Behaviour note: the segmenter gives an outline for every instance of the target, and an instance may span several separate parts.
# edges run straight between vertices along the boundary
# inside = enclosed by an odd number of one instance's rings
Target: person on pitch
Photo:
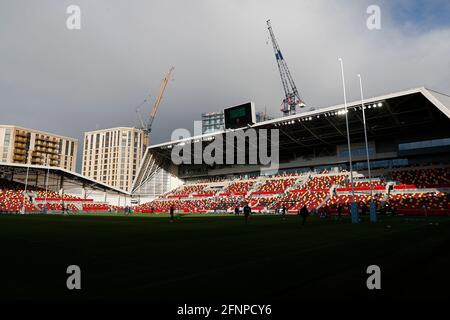
[[[170,208],[170,222],[174,222],[174,213],[175,209],[173,205],[171,205]]]
[[[248,204],[248,203],[243,207],[243,211],[245,219],[245,224],[248,224],[250,215],[251,213],[251,208]]]

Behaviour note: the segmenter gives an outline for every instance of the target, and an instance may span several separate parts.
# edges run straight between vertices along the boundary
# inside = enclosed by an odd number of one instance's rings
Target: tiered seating
[[[409,188],[427,188],[446,187],[450,187],[450,168],[447,167],[445,168],[414,169],[393,171],[392,174],[392,178],[396,181],[403,185],[409,186]],[[400,185],[400,189],[402,188]]]
[[[310,210],[317,207],[318,206],[324,201],[328,194],[328,192],[326,191],[307,191],[304,196],[305,197],[302,197],[301,201],[297,203],[293,208],[297,210],[305,205]]]
[[[39,209],[39,211],[43,211],[44,207],[48,208],[47,209],[47,210],[51,210],[62,211],[62,203],[47,203],[46,205],[42,204],[38,204],[37,206]],[[78,211],[78,209],[75,205],[71,204],[65,204],[65,210],[76,212]]]
[[[281,198],[272,206],[275,208],[279,208],[285,205],[288,210],[291,209],[293,210],[297,208],[296,204],[300,202],[306,194],[309,191],[302,189],[304,190],[294,190],[288,193],[287,193]]]
[[[388,206],[392,208],[396,208],[399,214],[403,214],[424,215],[426,210],[427,215],[450,215],[450,210],[449,195],[441,192],[438,193],[427,193],[393,194],[389,195],[389,198],[387,202]]]
[[[315,176],[309,179],[310,180],[306,183],[305,188],[311,190],[319,190],[323,191],[327,190],[333,185],[339,184],[339,185],[343,183],[343,181],[349,176],[346,174],[341,174],[337,175],[327,175]]]
[[[167,198],[176,197],[186,197],[193,193],[199,193],[203,191],[208,185],[206,184],[188,184],[180,187],[168,195],[167,194]]]
[[[303,173],[294,172],[290,172],[288,173],[284,172],[284,173],[272,175],[269,176],[275,178],[290,177],[298,177],[303,175]]]
[[[135,208],[135,211],[140,212],[169,212],[171,205],[176,209],[174,210],[189,212],[197,212],[205,210],[206,206],[211,208],[214,207],[213,203],[207,199],[185,200],[178,199],[176,200],[166,200],[168,201],[157,200],[147,203]]]
[[[266,180],[264,184],[256,191],[255,190],[254,194],[278,194],[282,193],[296,182],[297,178],[278,179],[274,178],[276,179],[270,179]]]
[[[233,210],[236,205],[240,207],[243,197],[230,196],[228,197],[221,197],[212,204],[216,207],[213,208],[216,210]],[[204,209],[204,210],[208,210],[208,205],[206,205]]]
[[[96,204],[93,203],[89,204],[83,204],[82,210],[85,211],[109,211],[111,207],[107,204]]]
[[[61,194],[51,190],[45,190],[31,186],[27,186],[27,194],[24,198],[24,186],[23,184],[6,180],[0,179],[0,212],[20,212],[25,204],[25,211],[29,213],[32,212],[42,212],[45,206],[49,210],[56,210],[61,211],[63,202],[66,209],[70,211],[78,211],[78,208],[72,203],[77,202],[83,202],[92,201],[92,199],[84,199],[74,196],[66,194],[59,195]],[[45,204],[45,200],[47,200],[47,204]]]
[[[249,203],[249,205],[254,209],[252,210],[258,211],[263,209],[267,207],[271,209],[273,205],[276,201],[278,196],[269,196],[265,197],[260,197],[248,198],[244,201]]]
[[[17,183],[8,181],[1,179],[0,182],[0,212],[20,212],[24,205],[27,212],[34,212],[38,211],[34,205],[30,202],[28,196],[24,198],[24,185]]]
[[[315,208],[321,204],[328,195],[328,191],[320,191],[298,190],[294,192],[289,193],[278,200],[274,206],[275,208],[279,208],[284,205],[291,212],[296,212],[305,205],[307,206],[308,210]]]
[[[310,177],[303,186],[299,189],[292,190],[277,201],[277,203],[273,206],[277,208],[285,205],[288,210],[296,212],[299,209],[305,205],[310,210],[320,205],[326,198],[332,185],[342,183],[347,178],[347,174],[339,174],[335,175],[319,175]]]
[[[48,190],[47,191],[43,190],[37,190],[33,191],[35,194],[35,200],[39,201],[47,199],[47,201],[52,201],[50,200],[57,201],[92,201],[90,200],[89,200],[74,196],[66,194],[64,194],[60,195],[60,194],[54,191]]]
[[[33,212],[37,211],[37,210],[26,197],[24,202],[23,191],[11,190],[2,190],[0,193],[0,212],[20,212],[24,204],[26,212]]]
[[[225,181],[225,178],[221,177],[212,177],[210,178],[200,179],[190,180],[189,183],[197,183],[195,184],[204,183],[221,182]]]
[[[255,181],[234,181],[236,182],[232,182],[225,191],[224,193],[226,194],[230,194],[235,195],[233,194],[241,195],[245,195],[253,185],[254,185]]]
[[[257,176],[250,180],[238,178],[231,181],[226,189],[222,191],[218,191],[217,185],[212,186],[211,190],[216,190],[211,194],[207,194],[209,183],[192,183],[180,187],[164,199],[157,199],[149,203],[136,207],[136,211],[142,210],[149,212],[152,207],[154,212],[168,211],[172,205],[178,210],[189,212],[204,212],[218,210],[225,210],[232,211],[235,205],[241,206],[248,202],[255,212],[265,209],[274,210],[285,205],[292,214],[305,205],[311,210],[322,205],[333,213],[339,203],[348,208],[351,198],[349,194],[351,189],[348,172],[343,171],[338,173],[312,174],[308,180],[300,187],[285,191],[300,181],[302,174],[295,173],[258,177],[262,182],[258,189],[247,195],[256,182]],[[396,171],[394,175],[404,183],[416,183],[423,186],[445,185],[449,175],[449,168],[439,169],[415,169]],[[354,188],[357,193],[355,201],[361,205],[370,203],[369,193],[370,187],[369,179],[359,176],[354,182]],[[386,198],[388,191],[385,185],[390,181],[383,178],[376,178],[371,181],[374,200],[381,209],[383,203],[382,199]],[[448,205],[441,194],[438,198],[429,196],[426,205],[431,210],[445,211]],[[398,209],[412,210],[416,209],[417,201],[405,207],[403,202],[397,205]],[[379,173],[382,177],[389,176],[389,171]],[[390,198],[391,203],[398,203],[397,198]],[[337,187],[333,190],[334,195],[329,197],[333,185]],[[411,176],[412,171],[417,177]]]
[[[122,213],[125,209],[125,207],[121,206],[113,205],[109,205],[109,209],[114,212],[121,212],[122,210]]]
[[[346,194],[344,195],[334,195],[327,200],[324,205],[324,208],[327,208],[330,214],[334,214],[337,213],[337,208],[339,204],[343,206],[343,214],[349,214],[349,208],[352,198],[350,194]],[[371,200],[370,194],[356,194],[354,200],[358,205],[360,209],[364,204],[368,207]],[[378,207],[380,205],[382,196],[381,194],[373,194],[373,200]]]
[[[378,192],[380,191],[384,191],[386,187],[386,184],[384,180],[360,181],[356,180],[353,185],[354,185],[353,189],[355,190],[353,191],[365,191],[374,190]],[[345,182],[336,188],[337,193],[338,192],[343,192],[350,191],[352,190],[352,186],[351,182]]]
[[[370,188],[370,186],[374,187],[385,186],[386,184],[384,180],[360,181],[355,180],[354,183],[354,187],[357,188]],[[351,188],[351,183],[349,182],[345,183],[341,186],[348,188]]]

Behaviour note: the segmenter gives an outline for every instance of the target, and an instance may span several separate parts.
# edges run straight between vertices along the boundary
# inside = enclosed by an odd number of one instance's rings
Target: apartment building
[[[40,165],[47,165],[75,171],[76,167],[78,141],[77,139],[36,130],[10,125],[0,125],[0,162],[25,164]]]
[[[134,177],[135,177],[144,153],[148,144],[148,136],[140,129],[128,127],[119,127],[86,132],[84,136],[82,174],[93,179],[130,192]]]

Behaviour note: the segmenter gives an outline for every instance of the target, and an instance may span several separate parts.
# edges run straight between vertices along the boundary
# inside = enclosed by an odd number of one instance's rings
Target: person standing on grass
[[[245,219],[245,223],[248,224],[249,220],[249,217],[251,213],[251,208],[248,204],[248,203],[243,207],[243,211]]]
[[[306,221],[307,216],[308,218],[309,213],[307,208],[305,204],[301,209],[300,208],[299,214],[302,218],[302,225],[305,225]]]
[[[392,214],[393,216],[397,216],[398,215],[397,206],[394,206],[392,210]]]
[[[323,218],[323,207],[320,207],[318,210],[318,214],[319,218]]]
[[[170,222],[174,222],[174,213],[175,209],[173,205],[171,205],[170,208]]]
[[[281,211],[282,215],[282,219],[285,220],[286,210],[287,212],[286,206],[283,204]]]
[[[339,219],[341,219],[342,215],[343,208],[341,203],[339,203],[337,208],[338,218]]]
[[[234,210],[235,216],[238,216],[239,214],[239,210],[240,210],[238,205],[236,205]]]
[[[328,217],[329,213],[327,207],[324,207],[323,210],[323,218],[327,219],[326,218]]]
[[[364,216],[366,215],[368,211],[368,207],[364,201],[361,208],[361,215]]]

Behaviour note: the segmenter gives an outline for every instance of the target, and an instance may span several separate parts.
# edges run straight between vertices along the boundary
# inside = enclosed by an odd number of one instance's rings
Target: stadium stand
[[[450,187],[450,168],[446,167],[446,168],[415,169],[405,170],[397,170],[392,172],[392,176],[393,180],[400,182],[400,186],[415,186],[412,188],[427,188]]]
[[[113,206],[107,204],[93,203],[93,199],[85,199],[64,193],[60,194],[54,191],[37,188],[33,186],[27,186],[26,194],[24,184],[3,179],[0,179],[0,213],[20,213],[25,206],[25,212],[30,213],[39,213],[43,212],[45,207],[49,211],[62,211],[64,206],[65,211],[74,213],[82,211],[112,211],[123,210],[123,207]]]
[[[441,192],[436,192],[432,193],[424,193],[390,194],[386,204],[391,210],[395,208],[398,214],[411,215],[450,215],[449,194]]]
[[[295,178],[286,178],[288,179],[276,177],[278,178],[271,178],[266,180],[265,183],[256,191],[252,193],[255,194],[279,194],[284,192],[284,191],[295,183],[297,179]]]
[[[349,214],[349,207],[352,199],[349,193],[344,195],[334,195],[325,201],[324,207],[327,208],[330,214],[336,214],[337,212],[338,205],[341,205],[343,208],[343,214]],[[378,208],[381,206],[381,202],[383,195],[381,194],[374,194],[372,197],[368,194],[355,194],[355,202],[357,203],[360,210],[364,205],[368,206],[372,198]]]
[[[255,181],[232,181],[225,191],[223,195],[231,195],[229,194],[236,195],[245,195],[253,185],[254,185]]]
[[[320,174],[312,172],[274,175],[270,176],[260,176],[249,181],[238,178],[222,179],[226,188],[222,191],[208,193],[209,184],[204,180],[181,186],[167,195],[150,202],[134,207],[134,212],[167,212],[172,205],[180,212],[233,212],[235,205],[241,206],[246,202],[252,207],[254,212],[275,212],[283,206],[287,208],[289,213],[295,213],[305,205],[311,211],[324,208],[331,214],[335,214],[339,203],[344,207],[343,213],[348,215],[349,205],[352,200],[351,193],[351,185],[348,172],[330,173],[326,171]],[[449,174],[449,168],[396,169],[386,169],[384,175],[370,180],[360,173],[354,172],[359,177],[354,180],[355,199],[361,211],[363,206],[368,206],[372,199],[380,211],[395,209],[397,214],[424,214],[423,205],[427,210],[427,214],[449,215],[448,192],[428,192],[429,188],[446,187]],[[386,187],[389,182],[394,184],[393,191]],[[406,190],[396,188],[399,186],[411,186]],[[391,175],[392,179],[384,178]],[[372,189],[372,197],[369,194]]]
[[[24,189],[21,184],[0,179],[0,212],[19,212],[22,208],[23,205],[25,208],[28,212],[37,212],[38,210],[31,202],[29,197],[24,195]]]
[[[195,183],[180,186],[180,187],[169,194],[168,193],[167,198],[174,198],[179,197],[179,198],[183,197],[187,197],[193,193],[199,193],[204,190],[207,186],[209,184],[202,182],[201,184]]]

